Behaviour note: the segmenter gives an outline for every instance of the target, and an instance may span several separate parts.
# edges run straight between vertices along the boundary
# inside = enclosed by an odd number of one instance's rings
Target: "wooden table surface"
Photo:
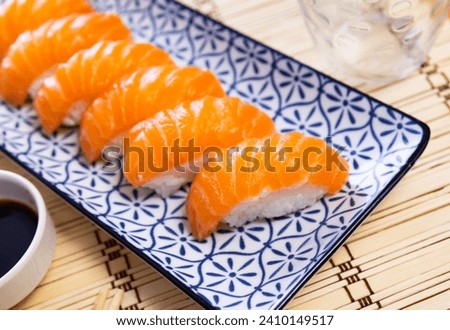
[[[347,242],[285,308],[290,309],[450,309],[450,25],[448,20],[427,61],[420,70],[402,81],[376,88],[357,86],[369,94],[426,122],[431,128],[431,140],[425,152],[413,168]],[[144,309],[199,309],[200,307],[177,288],[48,190],[38,183],[57,227],[57,245],[56,254],[50,270],[38,288],[15,308],[20,309],[82,309],[103,308]],[[322,71],[345,80],[318,57],[301,17],[297,0],[182,0],[187,4],[264,43]],[[0,154],[0,167],[27,175],[15,164]]]

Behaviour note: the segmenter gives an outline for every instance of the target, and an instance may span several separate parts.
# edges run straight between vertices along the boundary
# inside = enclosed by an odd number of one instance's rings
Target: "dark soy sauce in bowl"
[[[38,221],[38,216],[36,212],[29,207],[21,203],[8,200],[0,200],[0,278],[10,271],[18,262],[25,253],[30,245],[36,232]]]

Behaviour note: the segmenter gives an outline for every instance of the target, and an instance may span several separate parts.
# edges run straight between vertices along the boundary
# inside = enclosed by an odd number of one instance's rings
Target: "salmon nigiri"
[[[13,104],[20,105],[24,103],[29,92],[32,94],[36,92],[42,80],[54,70],[57,64],[65,62],[78,51],[89,48],[101,40],[131,40],[131,33],[118,16],[114,14],[91,13],[80,15],[72,15],[56,20],[49,21],[36,30],[24,32],[10,48],[3,60],[0,67],[0,96]]]
[[[161,67],[145,68],[138,70],[132,75],[118,84],[118,86],[95,101],[87,111],[83,114],[80,127],[81,146],[86,158],[91,162],[97,159],[101,154],[103,148],[112,144],[121,144],[122,137],[136,124],[154,115],[159,111],[172,108],[184,101],[199,99],[208,95],[221,97],[225,94],[218,79],[209,71],[193,67],[159,66]]]
[[[239,147],[239,152],[234,153],[230,165],[223,162],[212,163],[211,167],[216,167],[215,172],[203,168],[193,181],[186,201],[187,215],[194,236],[198,239],[203,239],[215,231],[221,221],[233,226],[240,226],[249,221],[261,218],[281,216],[301,209],[311,205],[326,194],[335,194],[342,188],[348,178],[348,163],[322,140],[317,138],[306,137],[296,131],[288,134],[277,134],[267,139],[252,139],[244,141]]]
[[[127,41],[103,41],[98,43],[91,48],[77,53],[65,63],[58,66],[54,74],[44,80],[37,93],[34,102],[34,106],[44,128],[49,133],[53,133],[62,123],[71,124],[77,123],[85,109],[98,97],[108,90],[125,75],[130,73],[143,66],[156,66],[174,64],[169,54],[154,45],[146,43],[135,43]]]
[[[93,12],[94,10],[87,0],[11,0],[5,2],[0,8],[0,60],[5,56],[11,44],[13,44],[19,35],[28,30],[34,30],[50,19],[56,19],[61,18],[70,14],[79,14]]]
[[[216,156],[214,152],[226,148],[235,146],[247,138],[268,136],[275,133],[274,123],[268,115],[253,106],[233,97],[217,98],[208,96],[200,100],[185,102],[174,109],[160,112],[152,118],[142,122],[135,126],[125,138],[124,143],[124,150],[125,164],[124,173],[129,182],[135,187],[144,186],[151,188],[164,197],[173,193],[193,178],[206,158]]]

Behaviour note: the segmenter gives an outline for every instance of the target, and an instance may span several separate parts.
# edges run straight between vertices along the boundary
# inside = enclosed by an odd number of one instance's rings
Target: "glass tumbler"
[[[357,82],[376,83],[384,83],[402,78],[414,71],[423,63],[446,17],[449,4],[449,0],[299,0],[308,27],[317,45],[318,50],[344,75]]]

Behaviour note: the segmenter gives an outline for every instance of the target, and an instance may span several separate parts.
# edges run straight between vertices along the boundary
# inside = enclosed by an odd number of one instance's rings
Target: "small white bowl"
[[[28,294],[32,292],[41,281],[49,269],[55,250],[55,230],[53,222],[47,211],[43,198],[37,189],[31,182],[19,175],[11,172],[0,170],[0,200],[13,200],[24,204],[35,210],[38,215],[38,222],[35,235],[28,248],[21,258],[12,269],[7,272],[4,276],[0,278],[0,309],[7,309],[12,307],[25,298]]]

